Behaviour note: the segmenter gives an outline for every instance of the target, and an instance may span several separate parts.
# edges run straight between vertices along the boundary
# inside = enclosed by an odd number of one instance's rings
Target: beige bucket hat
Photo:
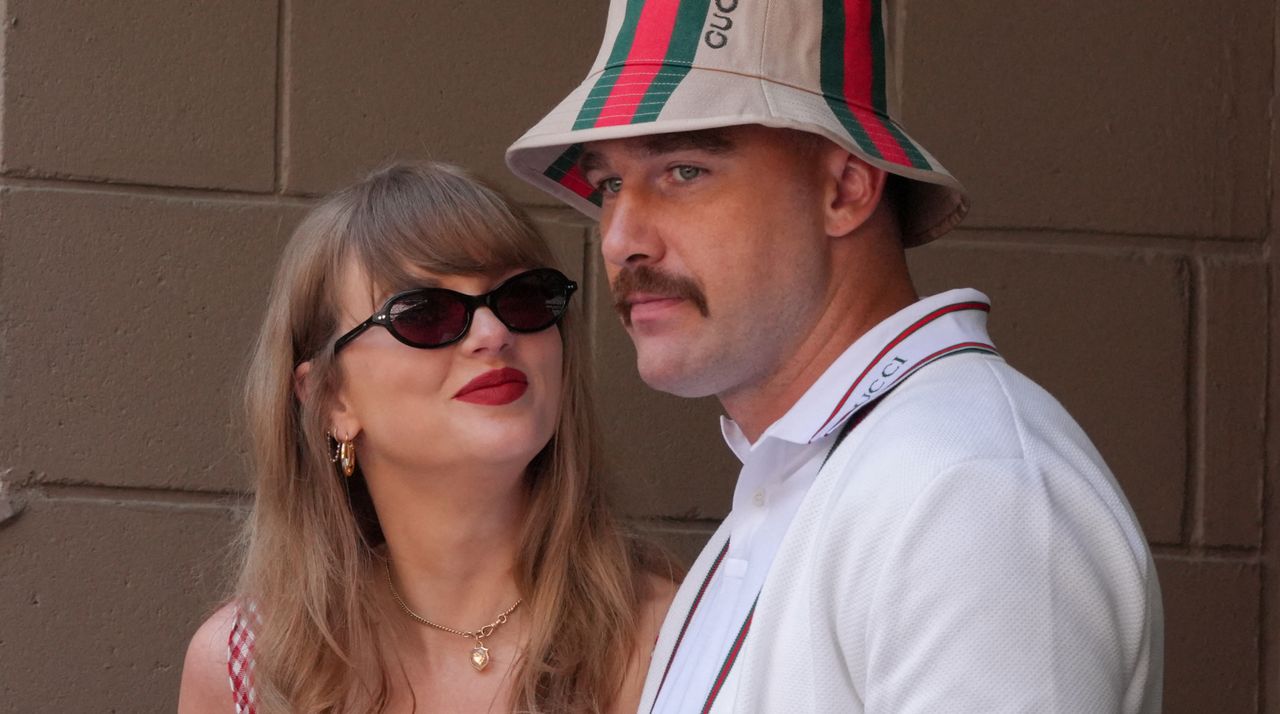
[[[945,234],[964,217],[969,203],[960,184],[888,114],[884,20],[880,0],[611,0],[603,44],[588,76],[571,94],[507,150],[506,160],[513,173],[596,219],[601,197],[584,179],[576,164],[583,142],[748,124],[797,129],[824,136],[874,165],[908,179],[903,231],[907,245],[919,245]]]

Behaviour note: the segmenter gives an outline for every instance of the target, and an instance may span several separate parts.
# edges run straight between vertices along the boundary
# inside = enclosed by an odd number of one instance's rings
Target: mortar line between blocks
[[[77,484],[38,483],[24,487],[22,491],[34,500],[85,503],[109,503],[172,506],[187,508],[204,508],[220,510],[237,510],[247,508],[252,496],[244,492],[230,491],[189,491],[176,488]]]
[[[980,229],[963,226],[935,244],[944,247],[1049,252],[1087,252],[1095,255],[1112,256],[1145,253],[1180,256],[1197,254],[1239,258],[1261,262],[1265,261],[1267,247],[1262,243],[1198,237],[1148,235],[1062,230]]]
[[[1183,542],[1197,546],[1204,545],[1204,499],[1206,471],[1204,442],[1205,422],[1202,415],[1206,405],[1206,379],[1204,374],[1208,354],[1206,317],[1209,312],[1203,302],[1208,298],[1205,284],[1207,272],[1197,258],[1190,258],[1183,263],[1187,271],[1187,314],[1186,388],[1184,406],[1186,417],[1186,435],[1183,514],[1182,527]]]
[[[1151,550],[1154,558],[1185,563],[1227,563],[1264,566],[1263,553],[1256,549],[1223,546],[1213,547],[1194,547],[1166,545],[1152,545]]]
[[[289,39],[292,14],[290,0],[278,0],[277,15],[275,97],[275,140],[273,144],[273,185],[275,194],[283,194],[286,180],[288,149],[288,136],[287,132],[289,104],[289,66],[290,54]]]
[[[158,185],[152,184],[113,182],[83,178],[0,175],[0,189],[14,191],[40,191],[106,195],[163,200],[232,203],[239,205],[260,205],[310,207],[317,197],[303,194],[282,194],[225,189]]]

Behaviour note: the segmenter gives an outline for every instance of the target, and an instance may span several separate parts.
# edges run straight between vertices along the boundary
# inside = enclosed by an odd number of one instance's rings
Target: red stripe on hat
[[[559,183],[584,198],[590,199],[596,191],[595,187],[589,184],[579,166],[575,165],[559,179]]]
[[[661,69],[673,34],[680,6],[680,2],[647,2],[638,21],[635,35],[624,67],[609,95],[595,125],[599,127],[630,124],[644,95]]]
[[[582,152],[582,144],[574,144],[569,147],[544,171],[543,175],[592,203],[600,205],[601,199],[597,190],[589,184],[582,170],[577,161]]]
[[[903,147],[888,130],[882,117],[874,111],[867,108],[853,103],[849,103],[850,110],[862,124],[868,136],[874,143],[883,159],[892,163],[905,166],[913,166],[912,161]]]
[[[844,0],[844,98],[848,107],[862,125],[884,160],[904,166],[912,166],[912,162],[906,151],[889,131],[880,115],[870,108],[874,106],[873,91],[875,64],[872,53],[876,50],[872,42],[872,22],[880,13],[873,14],[872,4],[882,0]]]
[[[872,106],[872,77],[873,67],[871,37],[869,31],[872,13],[871,2],[877,2],[881,0],[844,0],[844,97],[854,105]]]

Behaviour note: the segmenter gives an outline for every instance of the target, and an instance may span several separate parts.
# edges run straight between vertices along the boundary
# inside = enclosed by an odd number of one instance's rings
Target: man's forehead
[[[665,133],[586,143],[578,161],[580,167],[586,172],[607,163],[610,157],[621,154],[646,158],[657,157],[681,151],[702,151],[715,154],[731,153],[737,145],[737,126],[693,131]]]

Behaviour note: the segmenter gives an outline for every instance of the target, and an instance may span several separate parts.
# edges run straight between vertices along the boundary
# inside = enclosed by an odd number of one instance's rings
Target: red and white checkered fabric
[[[255,714],[256,695],[254,689],[254,664],[253,653],[255,638],[253,626],[257,621],[257,609],[252,603],[246,606],[238,606],[228,642],[228,669],[236,714]]]

